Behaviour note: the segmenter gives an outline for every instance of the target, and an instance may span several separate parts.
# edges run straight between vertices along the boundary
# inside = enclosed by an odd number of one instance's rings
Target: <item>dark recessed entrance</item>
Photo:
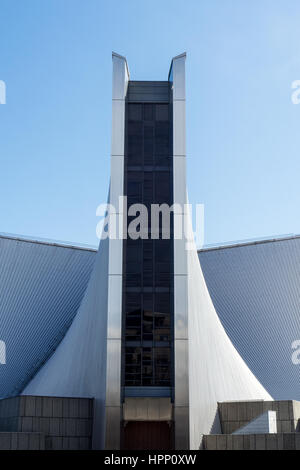
[[[126,423],[123,429],[123,450],[173,450],[172,441],[172,428],[168,422],[142,421],[131,421]]]

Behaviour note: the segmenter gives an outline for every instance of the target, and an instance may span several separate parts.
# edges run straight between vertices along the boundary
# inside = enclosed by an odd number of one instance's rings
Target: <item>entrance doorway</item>
[[[173,450],[172,427],[167,421],[128,421],[123,428],[123,444],[122,448],[125,450]]]

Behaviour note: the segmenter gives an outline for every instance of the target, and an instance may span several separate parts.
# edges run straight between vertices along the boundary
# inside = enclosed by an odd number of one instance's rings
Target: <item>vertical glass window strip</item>
[[[149,240],[134,240],[128,239],[124,241],[124,271],[125,277],[123,298],[124,308],[124,331],[123,335],[125,343],[124,374],[125,386],[171,386],[171,362],[172,340],[171,330],[172,320],[172,302],[171,275],[173,271],[172,239],[162,240],[160,226],[160,239],[152,241],[150,232],[151,226],[149,216]],[[140,203],[147,205],[150,216],[151,204],[172,204],[172,156],[169,109],[169,104],[139,103],[127,103],[127,142],[125,164],[125,193],[128,205]],[[164,292],[156,291],[164,288]]]

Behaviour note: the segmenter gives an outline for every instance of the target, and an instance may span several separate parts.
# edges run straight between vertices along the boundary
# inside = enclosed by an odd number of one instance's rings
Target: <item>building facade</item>
[[[126,58],[113,53],[112,140],[109,203],[115,210],[118,237],[101,239],[97,254],[77,250],[85,264],[86,280],[81,282],[79,273],[72,274],[79,298],[71,306],[67,275],[60,274],[56,289],[66,300],[65,313],[48,319],[53,331],[64,317],[68,319],[62,324],[60,338],[48,332],[53,346],[45,348],[42,356],[44,363],[29,361],[24,377],[19,370],[18,383],[12,376],[6,396],[16,394],[73,398],[94,398],[92,448],[122,449],[199,449],[203,435],[216,434],[222,429],[217,407],[219,402],[246,400],[272,400],[267,367],[258,375],[261,358],[247,355],[247,327],[251,312],[240,321],[234,313],[234,292],[239,284],[237,279],[224,309],[218,293],[222,291],[222,268],[228,280],[231,261],[212,251],[201,252],[200,257],[204,270],[203,275],[185,206],[187,202],[186,180],[185,119],[185,53],[172,59],[168,81],[131,81]],[[135,238],[138,211],[137,204],[142,204],[151,212],[153,205],[173,206],[167,237],[163,226],[149,219]],[[56,263],[64,263],[69,257],[75,261],[74,249],[47,245],[47,253],[62,250]],[[178,238],[175,230],[175,214],[185,221],[188,229]],[[47,259],[44,263],[37,259],[37,264],[49,274],[50,264]],[[26,242],[31,253],[35,253],[30,242]],[[15,241],[22,252],[24,243]],[[39,252],[49,256],[39,244]],[[45,336],[49,326],[45,318]],[[47,308],[51,314],[50,297]],[[266,274],[265,283],[271,277]],[[42,293],[37,297],[41,303]],[[219,276],[214,271],[216,265]]]

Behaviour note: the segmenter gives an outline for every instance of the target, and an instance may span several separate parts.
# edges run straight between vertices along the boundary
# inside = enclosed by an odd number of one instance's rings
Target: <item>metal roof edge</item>
[[[75,249],[78,250],[94,252],[96,253],[98,251],[97,247],[89,246],[82,246],[78,244],[61,241],[49,240],[33,237],[7,233],[0,233],[0,239],[6,239],[28,243],[32,243],[63,248]],[[228,249],[261,244],[272,243],[291,240],[296,239],[300,239],[300,235],[295,234],[288,236],[276,237],[268,239],[236,242],[231,243],[227,245],[221,244],[218,246],[205,247],[197,250],[198,253],[203,252]]]
[[[128,63],[126,57],[119,54],[113,51],[112,52],[112,57],[116,57],[125,61],[126,68],[127,70],[128,78],[130,81],[130,73]]]
[[[294,234],[293,235],[280,237],[280,236],[272,238],[260,240],[256,240],[232,243],[228,244],[229,245],[221,244],[219,246],[205,247],[197,250],[198,253],[203,252],[218,250],[230,249],[235,248],[247,246],[278,242],[296,239],[300,239],[300,235]]]
[[[28,236],[17,235],[8,233],[0,233],[0,239],[6,239],[28,243],[32,243],[63,248],[67,248],[85,251],[96,252],[99,250],[95,247],[89,246],[82,246],[71,243],[61,241],[49,240],[45,240],[37,238],[32,238]]]
[[[168,77],[168,81],[170,80],[171,70],[172,72],[173,61],[180,58],[185,57],[186,59],[186,52],[184,52],[172,58],[171,63],[169,69]]]

